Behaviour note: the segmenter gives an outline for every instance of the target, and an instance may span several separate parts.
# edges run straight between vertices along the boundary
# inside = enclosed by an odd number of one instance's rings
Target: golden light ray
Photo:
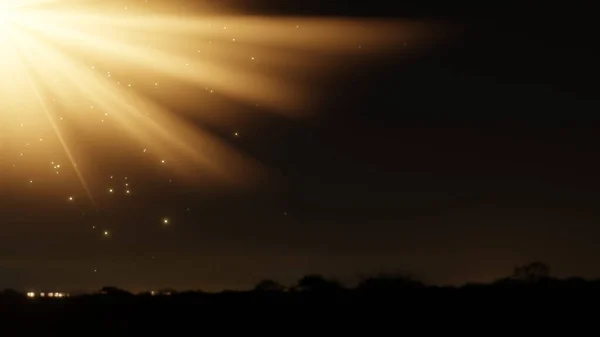
[[[242,158],[233,151],[219,142],[216,138],[201,130],[193,129],[175,115],[145,99],[136,95],[133,90],[123,90],[123,87],[116,87],[105,77],[91,76],[88,68],[76,61],[72,60],[42,41],[34,44],[32,38],[24,34],[20,38],[24,45],[29,45],[27,60],[33,60],[39,55],[62,71],[58,74],[53,74],[54,70],[37,63],[34,70],[40,79],[53,77],[66,85],[57,90],[56,86],[50,88],[53,94],[66,102],[67,110],[77,111],[77,102],[68,99],[74,94],[88,99],[97,110],[120,112],[110,114],[112,120],[125,129],[127,134],[142,146],[153,149],[157,159],[165,158],[165,154],[172,157],[188,158],[205,168],[207,172],[226,180],[236,180],[235,171],[242,166]],[[85,120],[88,116],[77,115],[78,125],[84,128],[90,127]],[[248,168],[253,166],[250,159],[246,158],[244,165]],[[174,166],[184,173],[186,165]],[[179,136],[173,138],[173,131]],[[95,124],[89,131],[94,132]],[[152,120],[146,117],[151,114]],[[238,184],[244,183],[238,180]]]
[[[69,160],[70,163],[87,195],[91,202],[95,205],[95,201],[86,181],[80,171],[75,160],[56,123],[53,118],[52,114],[46,102],[42,96],[37,86],[38,85],[31,77],[29,72],[25,72],[25,76],[27,79],[43,112],[52,128]],[[17,47],[17,52],[20,53],[19,47]]]
[[[289,117],[311,104],[314,88],[293,80],[294,76],[306,77],[311,66],[320,65],[319,72],[332,63],[331,55],[338,62],[344,62],[344,57],[352,54],[368,56],[432,38],[432,28],[424,23],[375,20],[301,18],[275,18],[252,16],[175,16],[158,12],[147,13],[124,8],[119,12],[97,12],[83,4],[78,7],[48,10],[41,7],[59,1],[45,0],[16,1],[0,1],[0,70],[5,78],[0,83],[0,149],[11,148],[6,154],[19,157],[26,173],[34,171],[33,162],[51,162],[51,155],[60,147],[72,165],[89,198],[93,200],[93,189],[87,185],[93,178],[94,157],[87,154],[75,135],[85,134],[87,138],[100,142],[99,146],[143,149],[150,161],[186,175],[186,179],[199,178],[199,171],[215,179],[239,184],[256,178],[263,169],[260,164],[238,153],[219,136],[193,125],[190,120],[170,109],[186,102],[174,102],[168,106],[160,105],[155,98],[163,91],[174,98],[183,87],[198,93],[194,103],[198,108],[202,95],[223,95],[249,106],[259,105]],[[197,108],[192,118],[196,122],[210,126],[219,111]],[[45,148],[30,146],[35,138],[41,141],[52,134],[56,141]],[[24,159],[26,154],[40,154],[48,152],[48,158]],[[8,165],[17,160],[2,158]],[[29,152],[25,153],[18,146],[24,146]],[[364,45],[368,53],[360,49]]]

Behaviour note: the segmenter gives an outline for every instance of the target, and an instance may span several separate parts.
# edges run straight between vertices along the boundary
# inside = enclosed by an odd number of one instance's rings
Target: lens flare
[[[4,190],[23,184],[33,188],[61,185],[74,189],[73,180],[93,203],[96,194],[116,191],[104,180],[116,170],[135,165],[155,165],[157,170],[171,170],[190,181],[247,183],[261,171],[261,165],[233,149],[228,143],[244,140],[232,122],[230,110],[251,113],[257,107],[289,117],[305,112],[317,97],[308,79],[313,74],[321,76],[331,65],[341,63],[350,55],[368,56],[426,39],[431,31],[420,23],[392,22],[368,20],[221,15],[179,14],[151,5],[148,1],[105,8],[95,7],[96,2],[81,2],[62,6],[60,1],[14,1],[0,2],[0,142],[2,178],[0,185]],[[232,128],[222,135],[214,130],[226,126]],[[125,194],[136,194],[128,185]]]

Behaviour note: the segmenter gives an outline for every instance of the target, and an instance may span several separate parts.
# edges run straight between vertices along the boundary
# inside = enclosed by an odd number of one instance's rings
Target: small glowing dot
[[[69,201],[73,201],[75,199],[73,197],[69,197]]]
[[[109,189],[109,193],[113,193],[115,191],[113,189]]]
[[[160,162],[164,164],[165,162],[165,160],[160,160],[162,161]]]
[[[108,231],[104,231],[104,235],[107,236],[109,235],[109,232]]]

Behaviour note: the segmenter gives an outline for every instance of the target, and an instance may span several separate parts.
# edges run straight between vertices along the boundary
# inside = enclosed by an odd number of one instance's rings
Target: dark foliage
[[[197,291],[177,292],[171,289],[134,295],[117,287],[105,287],[93,294],[58,298],[30,298],[13,290],[6,290],[0,293],[0,314],[4,319],[17,324],[29,334],[40,333],[45,336],[52,335],[48,329],[58,327],[58,336],[67,332],[83,335],[136,336],[143,335],[202,335],[200,327],[214,326],[222,330],[244,330],[257,325],[275,327],[283,324],[294,329],[322,324],[348,330],[357,323],[394,321],[400,318],[406,323],[411,323],[412,317],[425,314],[429,318],[438,313],[447,316],[456,315],[473,319],[496,312],[501,316],[522,311],[526,314],[573,307],[573,301],[595,302],[595,295],[600,288],[600,281],[590,281],[579,278],[557,279],[549,276],[549,268],[541,263],[533,263],[516,269],[513,275],[489,284],[469,284],[459,287],[444,287],[430,286],[412,277],[401,274],[383,274],[362,278],[356,287],[348,288],[338,282],[319,275],[308,275],[300,279],[295,286],[288,288],[272,280],[263,280],[251,291],[226,291],[218,293],[209,293]],[[563,306],[564,301],[571,301],[571,306]]]

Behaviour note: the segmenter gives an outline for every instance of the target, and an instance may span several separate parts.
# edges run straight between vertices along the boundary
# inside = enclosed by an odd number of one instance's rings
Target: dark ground
[[[585,306],[591,306],[600,296],[600,282],[577,279],[561,280],[547,278],[534,281],[504,279],[488,285],[468,285],[458,288],[428,286],[399,278],[395,279],[373,279],[354,289],[345,289],[326,279],[289,289],[266,289],[242,292],[203,293],[199,292],[173,293],[169,295],[131,294],[113,288],[104,293],[59,299],[27,299],[25,295],[6,291],[0,295],[0,318],[4,321],[3,332],[10,332],[15,324],[20,335],[43,335],[47,336],[80,335],[136,336],[145,335],[199,336],[209,333],[247,333],[276,331],[280,333],[356,333],[357,329],[365,329],[371,334],[386,334],[399,324],[406,328],[415,326],[422,330],[473,326],[468,320],[477,320],[478,324],[492,321],[499,325],[498,329],[510,328],[525,329],[522,324],[546,323],[535,329],[548,329],[549,319],[560,316],[561,322],[569,321]]]

